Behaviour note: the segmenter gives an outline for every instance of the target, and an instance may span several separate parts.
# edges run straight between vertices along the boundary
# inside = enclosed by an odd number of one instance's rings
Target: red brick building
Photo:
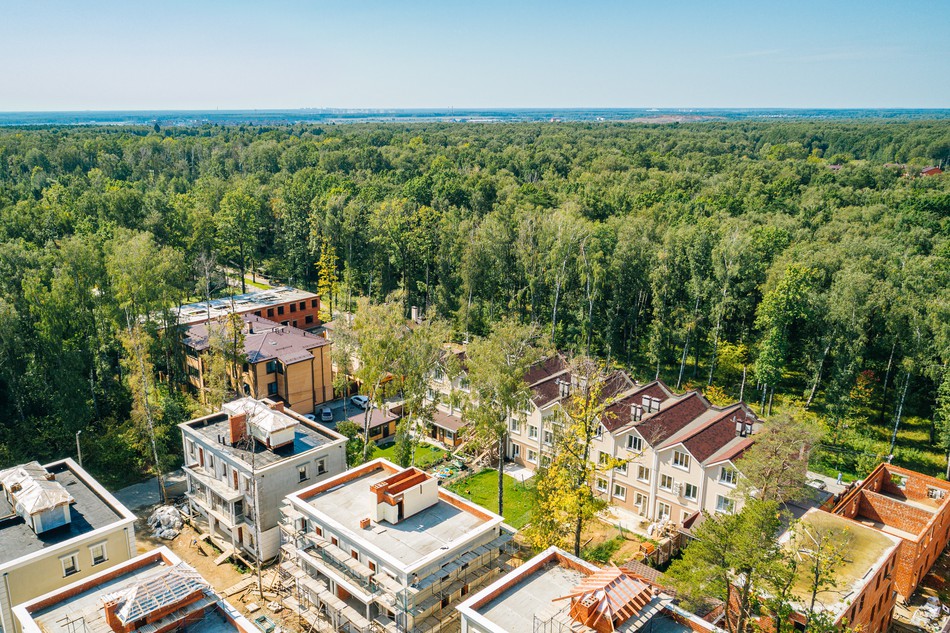
[[[901,539],[901,544],[896,557],[895,588],[906,603],[950,540],[950,482],[945,481],[886,463],[882,463],[856,487],[844,495],[832,513],[848,518]]]

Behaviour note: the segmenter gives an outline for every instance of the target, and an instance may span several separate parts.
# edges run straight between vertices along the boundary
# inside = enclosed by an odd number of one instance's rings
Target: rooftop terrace
[[[46,465],[47,469],[72,497],[75,501],[70,506],[71,522],[38,535],[18,516],[14,514],[12,509],[2,493],[0,493],[0,566],[24,556],[51,547],[122,520],[124,509],[116,502],[115,506],[70,468],[69,462],[64,461]]]
[[[308,301],[319,298],[316,294],[290,287],[276,287],[271,289],[254,291],[239,295],[183,305],[178,310],[178,322],[183,325],[205,321],[209,319],[209,309],[211,320],[230,314],[233,306],[234,311],[241,313],[252,311],[293,301]]]

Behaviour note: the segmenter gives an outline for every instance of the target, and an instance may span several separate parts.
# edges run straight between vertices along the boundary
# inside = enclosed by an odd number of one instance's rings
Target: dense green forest
[[[82,430],[86,465],[118,482],[143,471],[151,459],[142,420],[153,419],[165,450],[174,453],[179,441],[174,424],[193,413],[161,309],[201,297],[209,286],[225,293],[221,269],[255,271],[303,288],[318,289],[317,260],[335,261],[339,282],[332,290],[334,309],[402,289],[407,302],[450,321],[459,340],[487,332],[501,315],[539,323],[559,348],[591,353],[626,367],[641,381],[659,376],[677,388],[702,387],[713,400],[743,397],[765,412],[781,410],[815,417],[825,426],[826,439],[815,457],[818,467],[858,474],[889,451],[892,429],[900,421],[895,461],[940,473],[950,438],[936,412],[950,408],[950,176],[919,177],[921,166],[950,163],[950,122],[806,122],[672,124],[451,124],[254,127],[0,129],[0,464],[75,454],[75,432]]]

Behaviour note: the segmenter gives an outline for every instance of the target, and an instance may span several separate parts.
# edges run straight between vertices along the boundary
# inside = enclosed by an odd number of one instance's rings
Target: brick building
[[[232,313],[243,314],[250,314],[286,325],[307,329],[317,328],[321,323],[319,316],[321,306],[319,296],[313,293],[290,287],[278,287],[266,290],[260,290],[238,295],[183,305],[177,309],[177,321],[179,325],[191,325],[197,323],[213,321]]]
[[[895,573],[895,588],[906,603],[950,540],[950,482],[941,480],[883,462],[858,485],[843,496],[832,513],[844,517],[900,539],[901,544],[898,552]]]

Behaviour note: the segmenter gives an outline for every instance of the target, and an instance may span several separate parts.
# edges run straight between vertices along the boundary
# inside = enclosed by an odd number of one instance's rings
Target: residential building
[[[432,421],[429,425],[426,434],[429,439],[439,442],[450,448],[460,447],[464,441],[464,429],[468,426],[462,415],[463,402],[470,392],[465,366],[466,356],[465,346],[447,345],[443,353],[442,359],[430,377],[427,401],[436,405]]]
[[[286,578],[295,578],[299,603],[292,605],[308,614],[322,613],[335,629],[363,632],[373,630],[423,633],[457,629],[456,603],[497,574],[507,559],[506,546],[512,535],[501,517],[440,488],[435,477],[414,468],[404,469],[380,458],[288,496],[283,510],[284,554],[281,570]]]
[[[20,630],[12,611],[13,606],[90,576],[128,560],[135,555],[134,521],[136,517],[75,462],[69,458],[44,465],[34,462],[0,471],[0,610],[0,632],[14,633]]]
[[[847,626],[857,631],[882,632],[889,630],[896,595],[895,570],[899,563],[900,538],[817,508],[811,508],[801,517],[795,527],[781,536],[780,542],[796,551],[806,566],[809,562],[810,546],[820,534],[837,533],[842,540],[839,545],[846,544],[847,553],[840,565],[833,570],[833,585],[816,594],[815,609],[827,613],[835,626]],[[792,618],[797,630],[804,626],[811,603],[810,577],[802,571],[792,585]],[[773,630],[767,617],[760,622],[764,631]]]
[[[229,547],[266,561],[277,557],[280,544],[278,525],[281,500],[288,494],[343,472],[346,468],[345,437],[285,408],[283,402],[245,397],[222,405],[221,411],[180,424],[184,450],[184,468],[190,509],[201,527],[215,538],[222,548]]]
[[[894,574],[895,588],[904,602],[908,600],[950,541],[950,482],[938,479],[883,462],[861,482],[843,496],[832,512],[836,515],[847,518],[879,531],[898,538],[900,543]]]
[[[397,426],[400,416],[388,409],[383,410],[372,406],[369,417],[369,439],[377,444],[384,444],[393,440],[395,436]],[[348,420],[357,426],[361,429],[365,428],[366,420],[366,410],[357,410],[357,412],[349,416]]]
[[[244,350],[246,361],[236,378],[228,367],[229,378],[233,386],[246,396],[283,401],[290,409],[303,414],[313,413],[319,405],[333,399],[333,382],[331,364],[331,346],[326,338],[289,325],[283,325],[252,314],[243,314]],[[213,329],[225,327],[221,321],[205,322],[190,324],[183,332],[182,343],[186,352],[185,361],[189,382],[205,400],[209,353]]]
[[[161,547],[17,606],[14,610],[22,631],[28,633],[167,633],[184,630],[200,633],[259,633],[248,620],[218,595],[196,570],[182,561],[166,547]]]
[[[469,598],[459,606],[462,633],[523,633],[528,632],[559,633],[660,632],[670,633],[721,632],[719,628],[676,606],[672,597],[657,590],[654,586],[633,577],[623,569],[614,566],[602,569],[552,546]]]
[[[191,325],[196,323],[214,321],[233,313],[242,314],[250,314],[286,325],[306,329],[317,328],[321,322],[319,317],[321,304],[318,295],[291,287],[277,287],[265,290],[258,290],[243,294],[183,305],[177,309],[177,321],[179,325]]]

